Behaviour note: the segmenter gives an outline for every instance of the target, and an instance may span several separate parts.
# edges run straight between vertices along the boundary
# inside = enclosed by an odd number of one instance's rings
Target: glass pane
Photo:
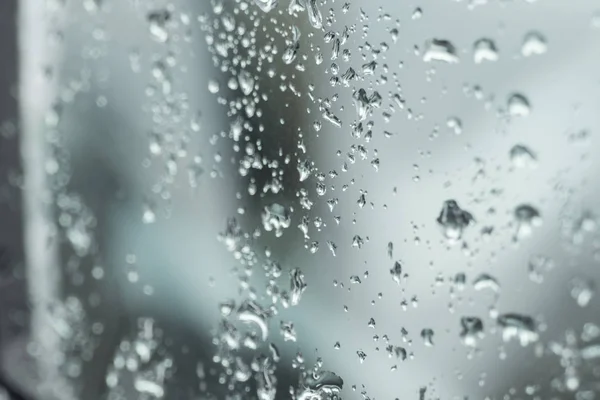
[[[600,390],[600,304],[596,295],[600,240],[598,233],[598,110],[600,6],[592,0],[424,0],[413,2],[347,0],[150,0],[46,0],[22,0],[7,7],[5,110],[1,124],[4,220],[0,257],[2,376],[7,385],[33,399],[370,399],[557,398],[596,399]]]

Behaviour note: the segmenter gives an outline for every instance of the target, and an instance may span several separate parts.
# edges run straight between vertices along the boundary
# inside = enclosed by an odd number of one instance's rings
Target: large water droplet
[[[297,336],[296,332],[294,328],[294,323],[290,322],[281,321],[280,326],[280,332],[284,339],[284,341],[291,341],[296,342],[297,340]]]
[[[301,34],[299,28],[293,25],[292,30],[292,37],[290,41],[284,50],[282,55],[282,59],[286,64],[290,64],[296,59],[297,55],[300,45],[299,41]]]
[[[585,307],[589,304],[595,293],[595,287],[594,282],[590,280],[577,277],[572,279],[570,283],[570,293],[572,297],[577,303],[581,307]]]
[[[399,285],[400,285],[402,277],[402,266],[400,262],[396,261],[392,269],[390,269],[390,273],[391,275],[393,280]]]
[[[294,268],[290,273],[291,298],[291,304],[296,306],[299,302],[301,297],[307,286],[304,280],[304,275],[299,268]]]
[[[523,95],[518,93],[513,93],[515,94],[510,95],[508,99],[507,106],[509,115],[516,117],[524,117],[529,115],[531,111],[531,107],[529,102],[527,98]]]
[[[502,330],[502,336],[504,341],[509,341],[514,338],[518,339],[522,346],[526,346],[530,343],[537,341],[539,336],[537,331],[535,322],[531,317],[519,314],[509,313],[498,316],[497,321]]]
[[[254,89],[254,79],[250,72],[249,72],[245,70],[239,72],[238,78],[239,86],[245,96],[251,94]]]
[[[500,293],[500,285],[496,279],[492,276],[486,273],[482,273],[473,281],[473,285],[474,289],[478,291],[487,289],[491,290],[496,293]]]
[[[263,341],[267,340],[268,334],[268,325],[267,320],[269,315],[267,311],[265,310],[259,305],[253,301],[248,300],[241,304],[237,312],[237,316],[240,321],[247,323],[253,323],[257,325],[261,332],[261,336]]]
[[[522,204],[515,208],[514,214],[517,226],[517,228],[514,239],[517,240],[523,239],[531,235],[534,227],[539,227],[542,223],[542,219],[540,214],[538,210],[532,206],[527,204]]]
[[[517,144],[512,147],[510,151],[510,159],[513,165],[518,168],[529,167],[534,167],[537,165],[535,153],[527,147],[523,145]]]
[[[322,15],[317,5],[317,0],[308,0],[307,8],[309,23],[316,29],[322,29]]]
[[[434,345],[433,339],[434,335],[434,331],[432,329],[426,328],[421,330],[421,337],[423,341],[426,346],[431,347]]]
[[[278,203],[274,203],[270,206],[266,206],[262,214],[262,220],[263,226],[266,231],[275,231],[275,236],[279,237],[283,234],[283,230],[289,227],[291,223],[291,215],[289,211],[284,207]]]
[[[302,386],[300,394],[296,398],[299,400],[329,400],[338,399],[344,383],[341,377],[330,371],[316,371],[306,375],[301,386]]]
[[[478,64],[487,61],[492,62],[497,61],[499,57],[497,49],[495,43],[491,39],[483,38],[475,41],[473,48],[473,52],[474,62]]]
[[[164,9],[165,10],[158,10],[151,12],[147,15],[147,19],[149,23],[149,29],[152,36],[157,42],[163,43],[167,41],[169,37],[169,33],[167,27],[167,22],[171,19],[171,14],[168,10]]]
[[[432,39],[425,43],[425,50],[423,54],[423,60],[426,62],[436,61],[448,63],[455,63],[459,62],[459,58],[455,47],[450,41],[441,39]]]
[[[268,12],[275,8],[277,5],[278,1],[276,0],[254,0],[254,3],[264,12]]]
[[[442,210],[437,219],[438,224],[440,224],[443,230],[444,236],[451,242],[453,242],[461,239],[462,235],[464,229],[474,222],[473,216],[468,212],[460,208],[458,204],[455,200],[448,200],[444,202]]]
[[[461,327],[461,331],[460,336],[463,343],[467,346],[473,347],[477,345],[477,341],[484,337],[483,328],[484,330],[482,319],[475,317],[462,317],[460,321]]]
[[[525,35],[522,43],[521,52],[523,56],[528,57],[534,55],[539,55],[544,54],[547,50],[547,44],[546,40],[544,36],[537,32],[530,32]]]
[[[367,356],[367,354],[361,350],[359,350],[358,352],[357,350],[357,355],[361,364],[366,360]]]

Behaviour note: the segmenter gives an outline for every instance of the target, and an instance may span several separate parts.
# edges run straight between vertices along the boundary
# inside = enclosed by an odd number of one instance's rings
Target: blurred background
[[[0,4],[2,59],[1,145],[0,316],[1,376],[7,399],[448,399],[596,399],[600,390],[600,306],[596,291],[600,257],[598,229],[600,94],[600,6],[593,0],[423,0],[411,2],[347,0],[150,0],[7,0]]]

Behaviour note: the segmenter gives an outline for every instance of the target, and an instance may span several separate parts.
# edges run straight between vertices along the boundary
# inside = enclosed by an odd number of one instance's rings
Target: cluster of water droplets
[[[279,319],[280,310],[299,305],[309,286],[301,269],[277,261],[270,250],[257,252],[261,240],[294,235],[289,228],[298,226],[305,248],[313,255],[323,247],[336,257],[339,248],[351,247],[359,251],[370,247],[370,237],[353,231],[347,243],[337,244],[328,238],[322,247],[317,240],[342,222],[342,217],[335,214],[341,195],[358,182],[347,173],[356,164],[367,161],[375,174],[384,166],[372,138],[392,139],[402,133],[386,126],[398,114],[415,121],[424,118],[414,112],[385,53],[401,39],[401,23],[382,11],[376,22],[384,22],[390,39],[375,46],[366,41],[370,17],[360,9],[356,24],[337,26],[333,8],[327,13],[319,0],[255,0],[249,3],[212,0],[211,11],[196,18],[205,38],[215,72],[204,86],[227,117],[228,128],[209,137],[210,145],[231,147],[230,158],[215,150],[210,177],[218,178],[226,161],[231,161],[245,185],[243,193],[236,193],[236,198],[259,206],[261,220],[255,225],[243,218],[247,210],[239,206],[237,218],[230,218],[218,239],[236,260],[240,299],[222,301],[219,307],[220,317],[213,341],[212,373],[232,398],[241,393],[264,400],[274,400],[278,395],[277,366],[283,362],[274,338],[278,333],[287,347],[301,340],[293,320]],[[175,77],[186,68],[177,61],[189,39],[190,16],[167,6],[144,9],[149,34],[159,50],[149,65],[146,110],[154,123],[148,133],[148,154],[143,167],[159,164],[161,172],[142,208],[142,222],[150,224],[157,220],[157,208],[169,215],[170,191],[185,164],[189,186],[199,188],[206,167],[202,157],[187,150],[191,137],[201,131],[201,114],[189,107],[187,89]],[[105,380],[113,398],[124,398],[127,384],[146,398],[161,398],[174,368],[172,356],[162,345],[163,336],[152,319],[140,319],[137,332],[118,345]],[[536,315],[496,311],[502,291],[499,278],[486,271],[468,275],[474,291],[493,298],[489,320],[468,313],[456,319],[457,339],[469,349],[478,348],[488,332],[500,331],[501,340],[527,346],[541,341],[541,329]],[[96,219],[80,198],[66,191],[70,168],[57,134],[54,157],[44,167],[52,181],[59,212],[60,235],[79,258],[97,261],[94,234]],[[324,123],[335,132],[349,134],[353,141],[348,149],[335,153],[342,161],[339,169],[324,170],[309,158],[303,124],[283,119],[272,104],[271,93],[278,90],[286,95],[281,107],[296,109],[302,97],[311,100],[305,116],[311,119],[310,135],[324,135]],[[478,201],[446,199],[427,224],[439,226],[444,244],[462,243],[466,255],[475,224],[482,224],[482,238],[495,230],[486,220],[496,212],[479,213]],[[550,343],[549,350],[560,359],[566,373],[552,382],[561,390],[576,391],[581,387],[583,372],[600,357],[598,328],[588,324],[580,339],[568,332],[565,343]],[[320,362],[308,369],[300,352],[291,363],[298,373],[298,383],[288,389],[291,399],[339,399],[344,382],[337,374],[322,369]],[[531,198],[508,206],[512,241],[519,243],[534,235],[542,223],[542,213]],[[59,334],[88,356],[90,342],[76,339],[86,334],[82,306],[70,301],[56,309]],[[446,38],[436,37],[414,47],[420,62],[442,65],[464,63],[464,47]],[[401,362],[414,357],[408,331],[402,327],[402,347],[377,330],[382,322],[372,317],[360,321],[373,331],[376,352],[380,344],[390,358]],[[514,90],[501,99],[499,117],[516,124],[536,113],[527,95]],[[544,155],[519,141],[507,150],[506,163],[523,175],[532,171]],[[507,53],[493,38],[481,37],[472,42],[472,59],[475,64],[492,64]],[[394,246],[391,241],[386,248],[391,264],[381,269],[396,289],[404,295],[411,266],[393,258]],[[568,281],[568,293],[578,307],[587,308],[595,298],[594,281],[579,275]],[[526,32],[518,51],[522,57],[543,56],[548,50],[547,40],[539,31]],[[549,257],[534,254],[523,271],[535,283],[541,283],[555,264]],[[562,227],[575,244],[595,229],[595,220],[589,215]],[[326,74],[333,95],[325,98],[318,84],[305,82],[302,76],[309,62]],[[435,347],[446,333],[421,326],[414,332],[424,347]],[[375,206],[373,196],[361,187],[351,201],[359,214]],[[469,129],[468,119],[453,115],[445,119],[446,128],[455,135],[464,135]],[[466,273],[449,278],[452,303],[458,300],[467,283]],[[61,107],[58,103],[48,114],[45,121],[49,135],[59,131]],[[359,365],[371,362],[369,348],[351,349]],[[362,287],[370,273],[350,275],[350,287]],[[140,54],[133,50],[130,55],[131,70],[140,74]],[[268,284],[258,290],[253,284],[252,276],[261,272]],[[399,307],[418,306],[417,296],[406,295]],[[479,86],[465,90],[480,100],[485,96]],[[83,366],[67,363],[69,375],[76,376]],[[317,215],[321,200],[333,217]],[[410,18],[415,21],[423,17],[423,9],[416,8]],[[353,102],[354,110],[345,110],[339,98]],[[343,13],[349,12],[350,4],[333,4]],[[98,266],[91,275],[100,280],[104,271]],[[204,366],[198,365],[198,378],[205,379]],[[349,44],[363,38],[357,52]],[[74,266],[73,282],[83,279]],[[287,143],[291,136],[296,146],[291,152]],[[294,205],[284,194],[295,193]],[[137,281],[137,273],[129,273],[130,281]],[[281,17],[287,13],[294,25]],[[436,284],[448,279],[439,275]],[[361,217],[354,213],[353,224]],[[333,348],[343,349],[338,341]],[[360,63],[349,62],[360,57]]]

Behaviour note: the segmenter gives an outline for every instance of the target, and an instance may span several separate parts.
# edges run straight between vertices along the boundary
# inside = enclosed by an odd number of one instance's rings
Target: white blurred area
[[[301,352],[309,369],[321,357],[325,368],[344,378],[343,398],[360,398],[363,390],[370,399],[418,398],[420,388],[427,387],[426,398],[501,398],[513,388],[525,399],[524,386],[546,384],[535,395],[554,397],[549,381],[565,373],[559,358],[543,348],[552,341],[563,342],[568,329],[580,333],[584,323],[598,321],[598,298],[581,308],[570,293],[573,278],[591,282],[599,277],[596,251],[600,244],[597,232],[572,226],[589,214],[593,220],[599,212],[598,154],[600,53],[596,52],[600,28],[593,26],[599,4],[591,0],[488,1],[469,1],[371,2],[351,0],[348,13],[341,13],[342,1],[328,1],[320,7],[325,17],[330,7],[336,10],[336,28],[357,24],[347,46],[353,54],[349,64],[338,61],[343,72],[349,65],[360,71],[365,41],[379,48],[384,41],[391,48],[379,58],[377,74],[387,75],[387,85],[369,86],[374,79],[354,82],[354,87],[380,91],[385,105],[374,113],[373,139],[367,144],[368,158],[341,170],[351,146],[358,143],[351,135],[350,122],[356,117],[351,88],[331,87],[326,69],[331,48],[304,18],[292,18],[285,11],[276,19],[285,26],[296,25],[302,33],[300,50],[309,56],[301,73],[275,59],[274,70],[282,69],[304,95],[297,97],[279,90],[280,80],[259,71],[260,87],[270,96],[263,106],[265,131],[259,134],[264,149],[296,154],[297,128],[303,132],[306,155],[323,174],[336,169],[338,178],[326,179],[327,193],[322,198],[315,193],[316,176],[274,194],[248,196],[248,178],[238,175],[239,157],[230,138],[213,139],[229,129],[232,118],[216,98],[234,99],[235,93],[227,91],[228,75],[215,66],[197,15],[213,18],[211,2],[171,1],[172,18],[179,18],[178,41],[157,44],[148,33],[147,13],[167,3],[105,0],[97,11],[89,11],[95,0],[65,4],[55,95],[74,98],[63,106],[60,124],[72,174],[68,187],[94,216],[92,257],[83,258],[77,267],[86,276],[82,283],[72,280],[73,249],[59,250],[61,292],[80,298],[90,321],[102,321],[105,329],[94,360],[74,382],[84,399],[99,399],[106,395],[105,375],[117,345],[135,326],[137,317],[152,317],[170,339],[176,365],[177,386],[196,388],[196,360],[211,365],[213,332],[220,320],[219,304],[232,298],[240,303],[249,296],[238,280],[244,269],[218,238],[233,216],[247,233],[261,227],[262,208],[276,202],[294,208],[291,225],[280,238],[266,231],[253,242],[254,250],[263,257],[267,246],[287,277],[292,268],[300,268],[308,285],[298,306],[284,309],[270,320],[270,339],[281,351],[279,369],[296,380],[291,360]],[[173,140],[162,144],[162,153],[152,148],[156,114],[148,85],[174,95],[187,94],[185,119],[160,125]],[[540,326],[539,342],[522,348],[516,339],[505,344],[495,322],[495,313],[516,313],[533,316]],[[436,220],[445,200],[454,199],[474,216],[476,223],[464,229],[464,244],[448,245]],[[460,60],[457,64],[425,63],[421,52],[432,37],[453,42]],[[543,223],[515,244],[515,207],[529,203],[540,212]],[[296,192],[306,186],[312,200],[310,240],[319,242],[319,250],[311,255],[297,226],[303,213]],[[339,129],[323,119],[319,133],[312,126],[321,113],[305,93],[312,83],[314,98],[340,97],[332,108],[345,124]],[[481,317],[486,334],[475,351],[460,342],[460,317]],[[473,43],[482,38],[492,38],[498,49],[498,61],[476,64],[473,59]],[[547,40],[547,52],[525,58],[521,52],[524,37],[531,31],[541,32]],[[523,144],[536,154],[536,167],[517,168],[510,162],[510,149]],[[509,96],[521,92],[532,106],[527,117],[505,116]],[[386,124],[380,116],[395,91],[395,73],[407,108],[396,112]],[[544,272],[541,284],[531,279],[528,264],[535,255],[552,259],[553,268]],[[169,165],[170,149],[183,146],[188,155],[177,160],[178,171],[172,182],[161,181]],[[260,264],[248,279],[262,303],[269,304],[264,292],[267,282]],[[472,281],[485,272],[500,282],[500,293],[474,290]],[[174,62],[168,69],[172,89],[159,85],[152,67],[160,59]],[[279,332],[280,321],[293,321],[298,342],[285,342]],[[410,357],[405,361],[387,356],[385,334],[392,345],[405,347]],[[408,277],[398,286],[388,272],[398,259]],[[197,156],[202,158],[196,187],[190,187],[188,170]],[[3,369],[16,383],[26,382],[27,373],[6,364]],[[319,43],[326,60],[318,67],[308,43]],[[463,129],[458,136],[447,125],[448,118],[459,118]],[[458,273],[466,274],[466,289],[458,292],[453,281]],[[427,347],[420,335],[423,329],[432,329],[434,346]],[[388,31],[398,19],[399,38],[394,44]],[[210,80],[221,82],[219,96],[207,90]],[[356,234],[366,241],[359,250],[351,245]],[[330,198],[340,199],[332,213],[325,202]],[[318,232],[312,218],[321,217],[325,226]],[[235,1],[223,1],[225,10],[239,8]],[[189,125],[199,111],[200,131]],[[338,245],[335,258],[327,247],[328,240]],[[356,203],[363,192],[367,203],[362,209]],[[360,364],[356,351],[366,352],[367,359]],[[265,30],[271,29],[269,17],[261,20]],[[280,388],[278,398],[289,398],[285,388]],[[350,276],[359,276],[362,283],[352,285]],[[102,279],[91,272],[101,265]],[[387,256],[389,242],[393,242],[393,257]],[[480,232],[492,226],[489,238]],[[167,389],[164,398],[178,398]],[[165,190],[153,191],[160,180]],[[377,171],[369,162],[379,158]],[[418,6],[423,15],[413,17]],[[369,33],[361,40],[364,25]]]

